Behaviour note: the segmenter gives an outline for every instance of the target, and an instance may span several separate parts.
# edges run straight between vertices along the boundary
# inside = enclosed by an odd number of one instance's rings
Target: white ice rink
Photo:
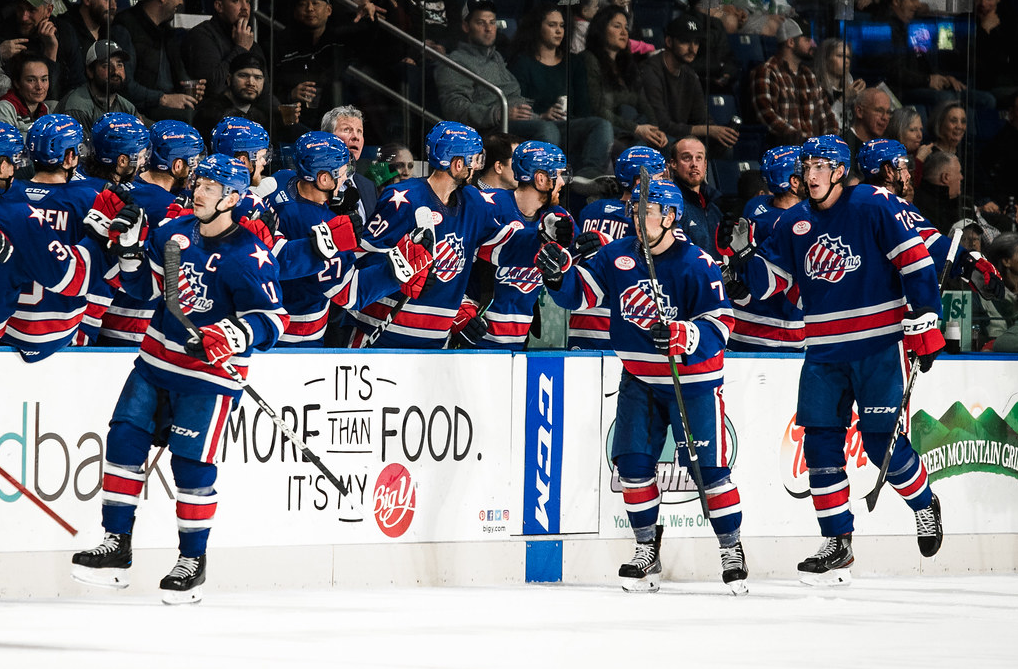
[[[721,583],[665,583],[655,595],[627,595],[615,587],[566,585],[460,588],[417,588],[208,594],[198,606],[166,607],[154,596],[98,593],[86,599],[0,600],[0,668],[165,668],[212,667],[510,668],[515,669],[572,668],[799,667],[863,669],[873,667],[1018,667],[1018,597],[1018,575],[965,577],[859,578],[849,587],[815,590],[791,581],[753,580],[749,597],[727,596]]]

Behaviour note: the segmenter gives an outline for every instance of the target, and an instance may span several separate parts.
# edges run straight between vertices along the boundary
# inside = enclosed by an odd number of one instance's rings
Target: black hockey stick
[[[303,441],[249,384],[241,374],[230,362],[226,361],[221,366],[230,376],[254,401],[287,438],[300,449],[305,457],[316,466],[323,475],[339,490],[344,491],[344,487],[336,477],[306,445]],[[183,311],[180,305],[178,279],[180,269],[181,249],[175,240],[171,239],[166,242],[164,249],[164,297],[168,311],[183,325],[192,338],[200,342],[203,336],[200,330]]]
[[[919,369],[918,357],[914,352],[909,352],[908,357],[910,368],[902,399],[895,415],[895,427],[885,453],[880,469],[876,483],[872,491],[865,496],[867,507],[870,512],[874,510],[881,490],[886,479],[890,461],[898,438],[904,427],[904,414],[907,409],[912,391]],[[950,248],[943,268],[939,278],[938,293],[942,294],[943,286],[951,268],[960,243],[961,235],[961,230],[956,230],[951,242]]]
[[[697,488],[705,520],[710,518],[708,503],[695,445],[681,391],[679,374],[675,356],[668,355],[675,395],[685,436],[690,463],[689,468]],[[648,185],[651,181],[645,165],[640,167],[640,195],[636,219],[642,241],[641,246],[650,276],[652,296],[661,322],[666,324],[653,256],[651,252],[646,223]],[[667,230],[662,234],[668,234]]]

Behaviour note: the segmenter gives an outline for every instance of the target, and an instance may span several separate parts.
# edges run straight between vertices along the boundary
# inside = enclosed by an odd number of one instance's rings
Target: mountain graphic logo
[[[927,469],[931,482],[958,475],[974,472],[982,472],[1018,478],[1018,404],[1014,405],[1009,413],[1002,418],[991,408],[984,409],[976,419],[961,402],[955,402],[938,420],[920,409],[913,417],[911,436],[913,447],[920,455]]]

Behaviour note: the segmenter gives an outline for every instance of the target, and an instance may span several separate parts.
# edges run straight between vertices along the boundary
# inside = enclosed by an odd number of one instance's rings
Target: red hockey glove
[[[270,227],[265,221],[258,217],[250,218],[246,216],[242,216],[237,223],[239,225],[252,233],[266,246],[270,249],[274,246],[274,237],[273,232]]]
[[[572,264],[572,256],[555,242],[550,242],[542,246],[535,258],[535,265],[541,272],[545,285],[552,290],[557,290],[561,288],[564,273],[570,269]]]
[[[689,321],[679,321],[667,323],[657,321],[652,324],[650,330],[655,346],[663,355],[678,356],[684,356],[691,355],[697,347],[699,340],[699,331],[695,324]]]
[[[248,347],[252,336],[248,327],[239,319],[235,317],[231,317],[220,320],[213,325],[201,327],[201,343],[189,342],[187,347],[190,352],[196,353],[201,352],[209,363],[219,368],[233,356],[244,352]]]
[[[726,216],[721,222],[716,230],[715,237],[716,248],[721,255],[730,257],[732,265],[737,268],[749,260],[756,251],[756,247],[753,238],[752,224],[749,219]]]
[[[586,261],[593,257],[601,248],[611,242],[612,239],[600,231],[594,230],[582,233],[576,237],[574,247],[575,248],[580,262]]]
[[[970,251],[966,253],[960,253],[958,261],[961,267],[961,275],[970,283],[970,287],[982,297],[989,299],[1004,299],[1005,289],[1001,276],[995,266],[978,252]]]
[[[132,202],[131,197],[128,190],[119,184],[107,184],[102,191],[98,193],[94,200],[92,207],[83,219],[88,231],[95,236],[102,239],[109,239],[109,230],[111,222],[119,213],[124,206]]]
[[[187,215],[193,214],[193,204],[190,199],[190,198],[182,194],[183,195],[178,195],[167,209],[166,218],[176,218]]]
[[[363,221],[355,211],[348,214],[334,216],[329,221],[324,221],[312,226],[310,235],[314,243],[313,247],[321,258],[328,259],[334,256],[337,252],[352,251],[358,247],[363,229]]]
[[[562,246],[567,247],[572,243],[574,230],[574,224],[572,218],[567,215],[555,212],[551,212],[546,214],[542,217],[540,227],[542,240],[545,242],[556,242]]]
[[[386,252],[395,277],[400,283],[400,291],[412,298],[418,298],[433,282],[433,275],[430,271],[433,261],[434,235],[431,230],[418,227],[400,239],[396,246]]]
[[[920,371],[924,373],[930,370],[936,357],[944,350],[946,343],[942,334],[937,326],[938,315],[930,308],[925,308],[918,311],[909,311],[905,313],[902,323],[904,331],[904,339],[903,343],[906,350],[913,352],[918,356]]]
[[[453,322],[451,330],[454,336],[459,342],[461,347],[473,347],[487,333],[487,322],[483,317],[478,315],[479,303],[465,297]]]
[[[7,235],[0,231],[0,264],[6,263],[12,256],[14,248],[13,244]]]

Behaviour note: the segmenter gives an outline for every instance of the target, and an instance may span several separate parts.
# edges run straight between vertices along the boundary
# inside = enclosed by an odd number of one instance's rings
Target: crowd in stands
[[[493,0],[177,0],[0,0],[0,119],[25,135],[46,114],[64,113],[79,121],[86,135],[111,110],[138,117],[146,126],[167,119],[191,124],[209,145],[213,130],[226,116],[251,120],[267,130],[272,147],[264,174],[292,168],[293,145],[309,131],[325,131],[343,140],[357,169],[358,213],[367,222],[383,188],[422,173],[425,133],[433,124],[390,96],[403,96],[435,118],[467,124],[484,135],[487,160],[479,186],[513,188],[512,148],[529,139],[562,148],[575,176],[562,201],[582,230],[584,205],[624,190],[612,177],[619,155],[637,145],[660,151],[686,202],[683,229],[714,256],[713,233],[724,215],[741,213],[744,203],[767,188],[757,172],[763,151],[828,133],[842,136],[855,156],[864,143],[881,137],[900,141],[908,152],[913,188],[906,196],[941,233],[979,228],[982,251],[1001,271],[1011,308],[1018,299],[1018,213],[1018,38],[1018,0],[978,0],[970,14],[938,15],[918,0],[856,0],[847,4],[804,0],[585,0],[497,2]],[[1016,324],[1015,309],[993,307],[983,336],[991,340]],[[426,44],[434,58],[384,29],[386,22]],[[185,29],[176,20],[184,14],[206,16]],[[19,166],[16,178],[32,178],[32,167]],[[853,164],[853,181],[864,178]]]

